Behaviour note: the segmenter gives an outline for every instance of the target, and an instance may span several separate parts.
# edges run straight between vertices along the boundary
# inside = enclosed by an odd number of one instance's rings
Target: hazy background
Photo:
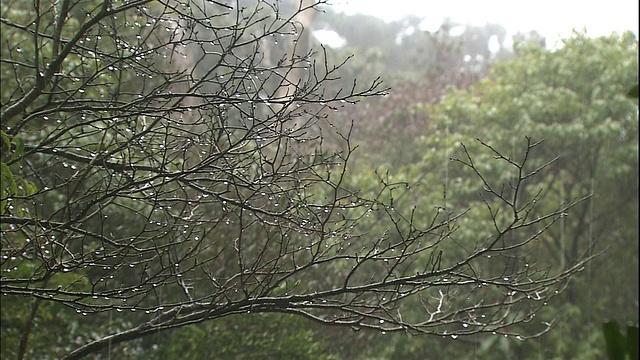
[[[638,35],[638,1],[626,0],[596,1],[564,1],[542,0],[531,2],[519,2],[500,0],[474,1],[444,1],[440,2],[416,0],[333,0],[333,10],[351,15],[357,13],[375,16],[387,21],[399,20],[408,15],[424,16],[426,28],[437,28],[447,16],[453,21],[464,24],[483,25],[488,22],[498,23],[504,26],[510,35],[535,30],[547,38],[547,45],[553,45],[557,40],[570,36],[573,29],[580,30],[584,28],[589,36],[598,36],[607,35],[614,31],[632,30]]]

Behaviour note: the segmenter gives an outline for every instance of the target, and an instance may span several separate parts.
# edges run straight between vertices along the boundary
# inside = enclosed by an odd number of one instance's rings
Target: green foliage
[[[108,321],[104,317],[86,318],[87,313],[78,312],[59,303],[43,301],[37,298],[24,296],[17,300],[9,298],[5,299],[0,309],[2,321],[0,329],[2,341],[0,352],[2,358],[18,358],[19,343],[22,339],[25,329],[29,329],[29,344],[26,348],[27,358],[50,359],[59,359],[75,347],[95,338],[100,332],[101,326]],[[71,273],[61,273],[46,279],[45,283],[53,289],[64,290],[73,285],[88,291],[90,286],[88,279],[85,274]],[[36,262],[30,263],[17,263],[15,259],[7,259],[13,267],[6,267],[3,276],[4,280],[28,278],[36,267],[42,269],[43,265]],[[109,327],[117,328],[117,324],[109,324]],[[4,236],[15,236],[5,232]]]
[[[491,184],[509,184],[516,175],[490,153],[483,152],[477,137],[518,161],[524,134],[544,141],[540,151],[532,155],[530,171],[558,155],[558,160],[541,172],[538,180],[526,182],[523,197],[540,192],[543,199],[554,199],[533,210],[531,217],[574,199],[592,195],[590,199],[575,208],[535,242],[528,255],[551,268],[561,268],[583,254],[607,251],[586,267],[561,296],[562,301],[554,301],[542,309],[536,321],[556,322],[552,331],[537,341],[521,341],[488,337],[477,341],[474,358],[496,358],[497,353],[524,359],[543,354],[545,358],[567,358],[596,359],[603,355],[598,329],[601,318],[631,319],[637,323],[637,281],[627,279],[637,277],[638,227],[638,132],[637,103],[625,95],[638,77],[637,40],[632,33],[616,34],[606,37],[592,38],[576,33],[559,49],[550,51],[538,46],[520,46],[516,59],[492,65],[489,77],[468,89],[450,91],[441,103],[431,106],[412,104],[410,109],[414,117],[424,119],[423,130],[415,134],[412,145],[393,150],[404,154],[389,161],[380,155],[370,164],[361,164],[359,181],[374,184],[377,178],[364,172],[367,166],[387,167],[395,175],[385,179],[388,183],[405,182],[411,186],[411,191],[397,190],[393,194],[397,207],[417,205],[418,209],[440,204],[456,211],[468,211],[454,237],[459,250],[471,246],[492,231],[493,224],[483,211],[483,184],[473,180],[471,173],[448,159],[464,156],[460,143],[476,156],[476,162]],[[427,339],[408,339],[398,336],[390,338],[395,345],[387,345],[388,357],[421,358],[427,356],[417,349],[444,346],[430,343]],[[448,346],[450,357],[465,356]],[[429,219],[428,213],[418,213],[417,219]],[[370,151],[372,144],[362,143],[363,151]]]
[[[323,344],[314,338],[314,333],[309,327],[307,322],[302,319],[288,315],[270,314],[255,314],[247,315],[243,314],[220,319],[207,323],[189,326],[181,329],[173,330],[160,336],[153,336],[145,340],[145,358],[152,359],[197,359],[208,358],[214,355],[216,359],[310,359],[332,360],[336,358],[326,353]]]
[[[630,360],[638,358],[638,337],[639,335],[637,326],[628,326],[626,336],[621,333],[619,324],[615,321],[611,321],[603,324],[602,329],[606,344],[607,355],[610,360]]]
[[[33,183],[14,173],[18,168],[17,164],[19,160],[24,154],[24,143],[21,138],[17,137],[10,138],[4,131],[0,130],[0,146],[2,150],[2,155],[0,163],[0,216],[10,212],[14,212],[19,215],[23,215],[28,209],[23,202],[14,198],[19,197],[29,196],[37,192],[37,188]]]
[[[639,86],[640,85],[636,84],[627,92],[627,96],[631,98],[637,99],[639,95]]]

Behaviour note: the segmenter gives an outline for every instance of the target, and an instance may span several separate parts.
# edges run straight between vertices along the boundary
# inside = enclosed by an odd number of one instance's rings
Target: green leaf
[[[3,141],[7,141],[8,143],[9,139],[9,138],[7,134],[2,130],[0,130],[0,136],[2,137]]]
[[[14,138],[14,139],[16,146],[16,147],[12,156],[11,157],[10,161],[20,157],[24,154],[24,142],[19,138]]]
[[[36,185],[30,182],[26,181],[24,182],[25,190],[25,195],[29,196],[34,194],[37,193],[38,189]]]
[[[638,99],[639,95],[639,84],[637,84],[634,86],[628,91],[627,96],[627,97],[635,99]]]
[[[9,168],[4,162],[0,162],[0,198],[3,198],[0,202],[0,214],[5,214],[8,204],[7,198],[14,194],[18,192],[17,182],[16,184],[15,178]]]
[[[629,355],[629,359],[639,359],[639,330],[637,326],[627,326],[627,354]]]
[[[10,139],[6,133],[4,131],[0,130],[0,134],[2,141],[1,147],[7,146],[7,151],[10,151],[11,147],[11,143]]]
[[[619,326],[617,322],[612,321],[603,324],[603,330],[606,346],[606,350],[609,360],[625,360],[626,340],[622,334],[621,334]]]
[[[0,171],[3,182],[1,186],[3,192],[5,192],[7,196],[9,196],[18,192],[17,182],[16,184],[15,178],[10,169],[3,161],[0,165]]]

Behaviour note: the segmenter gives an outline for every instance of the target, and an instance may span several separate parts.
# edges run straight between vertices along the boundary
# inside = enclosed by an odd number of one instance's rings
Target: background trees
[[[569,257],[561,268],[535,260],[546,253],[544,230],[552,229],[582,192],[566,194],[566,199],[544,203],[532,171],[546,175],[556,168],[546,164],[555,154],[540,154],[540,145],[521,137],[507,145],[494,141],[451,164],[459,124],[435,128],[444,144],[417,143],[412,159],[425,158],[424,162],[409,165],[399,178],[352,161],[355,149],[352,104],[387,92],[376,78],[366,87],[346,78],[349,70],[326,59],[335,55],[323,48],[309,49],[308,15],[323,5],[305,1],[292,3],[230,2],[65,1],[57,2],[2,2],[2,28],[6,43],[2,50],[2,250],[2,352],[8,357],[73,358],[88,354],[128,357],[203,354],[202,339],[219,344],[242,335],[240,344],[262,344],[274,354],[314,358],[330,355],[326,347],[336,336],[315,324],[339,325],[364,345],[372,337],[395,331],[440,335],[452,340],[494,333],[523,339],[547,330],[548,324],[533,317],[590,255]],[[490,212],[474,196],[483,184],[462,176],[465,171],[485,179],[485,199]],[[273,336],[274,323],[300,331],[283,331],[278,339]],[[225,347],[219,356],[249,356]],[[428,183],[427,192],[411,190],[417,181]],[[411,104],[409,114],[422,113],[423,106]],[[506,155],[496,161],[483,158],[497,153]],[[379,352],[393,356],[394,346]],[[464,115],[463,110],[445,116]]]
[[[592,193],[591,199],[576,206],[560,222],[560,226],[550,228],[537,244],[538,260],[553,268],[561,268],[586,252],[600,255],[585,267],[563,294],[537,315],[543,322],[556,318],[555,329],[535,342],[520,342],[511,338],[481,337],[445,347],[451,357],[496,358],[498,353],[519,358],[598,358],[604,356],[604,342],[599,330],[604,320],[613,319],[623,323],[637,324],[638,180],[638,139],[637,100],[626,98],[626,93],[637,81],[637,40],[630,32],[593,39],[581,33],[565,40],[562,48],[552,51],[535,46],[518,46],[515,59],[492,65],[489,76],[467,89],[448,91],[441,103],[414,103],[395,110],[381,123],[392,124],[404,120],[399,115],[409,114],[413,120],[415,137],[408,136],[388,153],[403,154],[384,161],[385,144],[377,143],[376,162],[380,169],[389,168],[394,180],[418,185],[412,198],[397,199],[398,204],[435,202],[433,185],[446,178],[448,185],[448,199],[452,208],[473,208],[461,222],[457,240],[463,243],[486,233],[492,224],[483,220],[482,214],[474,212],[478,192],[483,192],[482,185],[472,180],[469,173],[450,165],[448,158],[465,156],[456,144],[463,143],[471,153],[478,154],[477,163],[490,177],[507,179],[512,175],[492,160],[492,154],[479,152],[483,146],[474,139],[491,139],[490,144],[502,150],[505,157],[518,158],[520,139],[523,133],[545,141],[541,151],[530,160],[541,165],[554,155],[559,155],[558,161],[546,168],[524,193],[541,191],[549,206]],[[440,345],[432,339],[409,339],[399,336],[395,347],[388,346],[374,351],[389,351],[389,358],[423,358],[429,356],[428,350]],[[364,151],[371,146],[363,142]]]

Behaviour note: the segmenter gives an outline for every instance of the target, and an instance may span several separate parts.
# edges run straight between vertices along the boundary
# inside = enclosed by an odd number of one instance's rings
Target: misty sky
[[[358,12],[376,16],[388,21],[397,20],[409,14],[424,16],[437,29],[445,17],[449,17],[455,22],[483,25],[488,22],[499,23],[511,34],[536,30],[548,39],[547,44],[552,45],[557,39],[569,37],[573,28],[581,30],[585,27],[589,36],[609,35],[613,31],[633,30],[638,35],[638,0],[577,1],[573,0],[543,0],[529,1],[485,0],[481,1],[467,0],[443,0],[439,1],[419,0],[329,0],[336,10],[350,14]]]

